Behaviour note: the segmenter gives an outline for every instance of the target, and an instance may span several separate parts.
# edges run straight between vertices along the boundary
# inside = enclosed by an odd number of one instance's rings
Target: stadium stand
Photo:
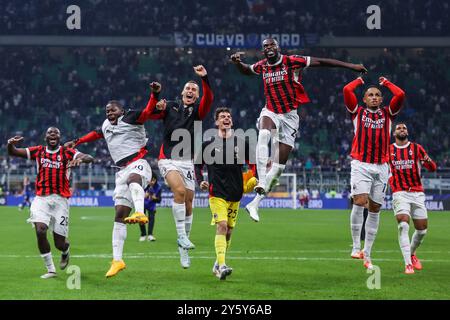
[[[381,5],[391,14],[383,16],[383,28],[376,31],[377,35],[390,36],[448,36],[450,31],[448,18],[450,14],[449,1],[413,0],[404,1],[400,7],[399,1],[373,1],[365,0],[359,1],[343,0],[331,6],[328,0],[306,1],[285,0],[281,1],[264,0],[260,1],[245,1],[225,0],[212,3],[207,0],[200,0],[193,3],[180,0],[166,1],[128,0],[124,1],[104,0],[83,0],[74,2],[83,9],[83,28],[76,33],[82,35],[144,36],[165,36],[174,32],[210,32],[233,33],[245,31],[258,33],[265,32],[289,32],[316,33],[320,35],[355,36],[374,35],[373,30],[365,29],[366,8],[371,5]],[[0,9],[0,33],[9,35],[30,34],[49,34],[53,35],[74,34],[65,27],[66,8],[75,1],[46,0],[29,2],[25,4],[11,0],[4,0]]]

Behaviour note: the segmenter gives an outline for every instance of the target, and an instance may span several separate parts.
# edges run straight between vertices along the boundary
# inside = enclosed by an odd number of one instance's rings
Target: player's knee
[[[369,211],[372,212],[377,213],[379,212],[381,208],[381,204],[380,204],[370,201],[369,204]]]
[[[133,183],[137,183],[137,184],[141,185],[142,181],[142,177],[136,174],[133,174],[129,176],[127,180],[127,185],[129,185]]]
[[[46,237],[47,232],[48,228],[46,225],[42,224],[37,224],[35,225],[36,231],[36,233],[38,237]]]
[[[367,205],[368,197],[365,195],[357,195],[359,196],[354,196],[353,201],[354,204],[358,206],[365,207]]]
[[[174,195],[174,198],[175,202],[180,203],[186,202],[185,201],[186,195],[186,191],[184,187],[185,186],[175,186],[172,191]]]
[[[268,145],[267,144],[269,143],[271,134],[269,130],[265,129],[263,129],[259,131],[258,138],[258,144]]]
[[[219,221],[217,224],[217,233],[220,234],[226,235],[228,230],[226,229],[228,229],[227,222],[225,221]]]

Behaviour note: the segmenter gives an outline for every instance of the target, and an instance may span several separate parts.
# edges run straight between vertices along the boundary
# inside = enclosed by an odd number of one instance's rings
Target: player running
[[[95,141],[102,138],[106,141],[110,155],[119,171],[116,173],[114,193],[113,197],[115,205],[115,219],[112,236],[113,260],[110,268],[106,274],[107,278],[114,276],[120,271],[127,267],[122,259],[124,242],[127,236],[127,230],[126,223],[137,223],[144,224],[148,222],[148,218],[144,213],[144,199],[145,195],[144,188],[151,181],[152,173],[150,166],[144,157],[148,152],[146,148],[147,140],[144,124],[148,119],[156,105],[158,96],[162,86],[155,81],[150,84],[152,94],[144,110],[131,110],[125,111],[120,102],[113,100],[106,105],[106,119],[103,123],[101,131],[93,131],[78,139],[65,143],[69,146],[74,146]],[[129,215],[133,207],[135,211],[130,217]]]
[[[364,266],[369,269],[373,268],[371,260],[371,250],[379,227],[379,213],[384,199],[388,181],[389,169],[389,153],[390,135],[393,118],[399,113],[405,98],[405,92],[384,77],[379,77],[379,84],[389,89],[394,95],[388,106],[382,107],[383,97],[379,88],[375,86],[369,86],[366,90],[363,98],[366,108],[359,106],[354,90],[365,83],[360,76],[344,87],[343,91],[346,108],[351,113],[354,129],[354,135],[351,152],[351,183],[353,202],[351,214],[351,231],[353,242],[351,257],[358,259],[364,258]],[[368,203],[369,212],[365,225],[365,231],[364,252],[360,252],[361,242],[360,237],[363,220],[364,206]]]
[[[249,143],[242,138],[235,136],[232,130],[233,125],[231,112],[228,108],[222,107],[215,110],[215,123],[218,128],[217,135],[210,140],[202,144],[202,164],[195,165],[196,180],[203,191],[209,190],[209,201],[211,212],[213,216],[211,224],[216,226],[215,247],[217,259],[213,267],[213,273],[221,280],[225,280],[232,272],[232,268],[228,267],[225,262],[225,256],[230,245],[232,232],[236,224],[240,201],[244,190],[252,190],[257,182],[256,178],[251,177],[244,183],[242,168],[246,161],[249,162],[250,150]],[[208,176],[208,182],[204,181],[202,171],[204,162],[207,164]],[[231,152],[234,153],[232,157],[227,157]],[[231,158],[231,162],[227,161]]]
[[[89,163],[94,160],[91,156],[60,145],[60,130],[54,126],[47,129],[45,137],[46,145],[42,145],[25,148],[16,148],[15,145],[24,139],[20,136],[16,136],[8,140],[7,146],[9,155],[28,159],[36,161],[37,169],[37,176],[35,185],[36,195],[30,207],[30,218],[26,221],[35,225],[38,247],[41,255],[47,268],[47,273],[40,277],[44,279],[56,277],[56,269],[53,262],[50,246],[47,237],[47,230],[50,228],[53,232],[55,247],[62,252],[60,263],[61,270],[65,269],[69,262],[69,251],[70,245],[68,240],[69,210],[69,203],[68,199],[71,195],[70,186],[70,179],[71,167],[75,167],[83,163]]]
[[[266,103],[257,121],[257,126],[259,130],[256,152],[258,177],[259,182],[255,190],[257,194],[253,201],[245,207],[254,221],[259,221],[258,208],[260,202],[277,182],[284,169],[289,156],[294,147],[295,138],[299,127],[299,117],[296,109],[301,105],[310,101],[301,83],[301,72],[308,67],[342,67],[358,72],[367,72],[364,66],[340,61],[338,60],[295,55],[283,55],[277,41],[271,38],[263,40],[262,49],[265,58],[251,65],[246,64],[241,61],[242,51],[231,55],[231,60],[243,75],[262,75]],[[269,142],[272,136],[273,141],[278,143],[278,149],[271,154],[275,154],[271,168],[267,172],[267,166],[269,159]]]
[[[391,175],[389,179],[389,183],[393,194],[392,206],[398,223],[399,235],[398,233],[400,247],[405,261],[405,274],[414,274],[414,269],[418,270],[422,270],[422,265],[415,252],[422,242],[427,232],[428,218],[425,203],[425,195],[421,180],[421,166],[423,165],[430,172],[436,171],[437,167],[435,162],[430,158],[421,145],[408,141],[408,131],[405,123],[398,123],[395,128],[394,134],[395,138],[395,143],[390,145],[390,159]],[[411,243],[409,237],[409,224],[410,218],[412,218],[415,228]]]
[[[181,101],[167,101],[163,99],[159,101],[156,107],[157,111],[152,116],[153,120],[162,119],[164,124],[163,141],[160,150],[158,165],[161,174],[173,193],[173,199],[172,211],[175,222],[178,237],[177,241],[180,255],[180,263],[183,268],[189,268],[190,264],[188,250],[196,247],[189,239],[190,232],[193,221],[192,206],[195,189],[193,157],[194,141],[194,122],[203,120],[210,110],[213,100],[213,94],[210,87],[207,75],[207,71],[202,64],[194,67],[195,73],[201,77],[202,83],[203,95],[199,103],[197,103],[200,96],[199,85],[194,81],[187,81],[181,93]],[[182,142],[178,142],[181,136],[177,133],[181,133]],[[179,145],[184,146],[180,151]]]

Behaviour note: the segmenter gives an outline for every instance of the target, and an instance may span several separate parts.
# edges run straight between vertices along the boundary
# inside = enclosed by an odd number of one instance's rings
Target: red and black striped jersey
[[[262,75],[264,86],[264,93],[266,100],[266,108],[271,111],[277,113],[287,113],[298,108],[300,104],[304,104],[310,101],[301,83],[301,71],[310,65],[310,57],[306,56],[290,55],[281,55],[279,61],[274,64],[270,64],[267,59],[260,60],[249,67],[255,74]]]
[[[372,110],[359,106],[354,91],[357,87],[363,84],[363,80],[359,77],[345,86],[343,90],[344,99],[347,110],[351,113],[354,129],[354,136],[352,144],[351,154],[352,158],[363,162],[380,164],[389,162],[389,152],[390,136],[393,118],[397,115],[403,105],[405,94],[403,90],[386,79],[382,81],[381,85],[388,88],[394,95],[390,102],[389,106]]]
[[[380,164],[389,162],[389,153],[390,135],[393,117],[388,106],[372,111],[359,105],[352,114],[352,119],[354,127],[354,135],[351,152],[351,157],[362,162]]]
[[[45,146],[40,145],[26,148],[28,159],[36,160],[37,170],[38,173],[35,184],[36,195],[43,196],[54,194],[58,194],[67,198],[71,196],[70,185],[70,168],[68,168],[68,163],[77,156],[77,150],[60,146],[55,150],[50,150]]]
[[[430,171],[436,171],[436,165],[432,160],[424,161],[427,154],[423,147],[420,144],[408,142],[405,146],[399,146],[395,144],[390,144],[390,160],[391,174],[389,181],[390,186],[393,193],[401,191],[414,192],[422,192],[424,191],[421,179],[421,167],[422,165]]]

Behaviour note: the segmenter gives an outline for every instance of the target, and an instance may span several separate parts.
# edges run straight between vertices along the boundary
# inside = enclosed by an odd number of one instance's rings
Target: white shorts
[[[150,166],[147,161],[143,159],[139,159],[131,163],[116,173],[115,178],[115,188],[113,198],[115,206],[119,205],[126,206],[133,209],[134,206],[130,190],[127,183],[128,177],[132,174],[139,174],[142,178],[142,186],[144,189],[151,180],[152,176],[152,171]]]
[[[257,127],[259,131],[259,123],[263,116],[269,117],[273,121],[275,125],[277,130],[277,134],[274,138],[274,140],[279,142],[291,146],[293,149],[295,146],[295,141],[296,137],[299,127],[299,116],[296,109],[288,113],[282,113],[278,114],[271,111],[266,108],[263,108],[257,121]]]
[[[166,159],[162,159],[158,161],[158,166],[161,174],[164,178],[167,185],[166,175],[171,171],[178,171],[182,177],[184,182],[185,188],[190,190],[195,191],[195,180],[194,165],[192,160],[178,160]]]
[[[425,194],[422,192],[412,192],[401,191],[393,193],[392,205],[395,215],[404,214],[409,215],[413,219],[428,219],[427,210],[425,204]]]
[[[351,195],[368,194],[371,200],[379,204],[383,204],[384,202],[387,186],[389,174],[389,167],[388,163],[380,164],[374,164],[361,162],[358,160],[351,160]]]
[[[30,209],[30,217],[26,222],[33,223],[43,223],[48,226],[48,228],[57,234],[67,238],[68,236],[69,212],[69,203],[68,199],[56,194],[52,194],[47,196],[36,196],[32,202]]]

